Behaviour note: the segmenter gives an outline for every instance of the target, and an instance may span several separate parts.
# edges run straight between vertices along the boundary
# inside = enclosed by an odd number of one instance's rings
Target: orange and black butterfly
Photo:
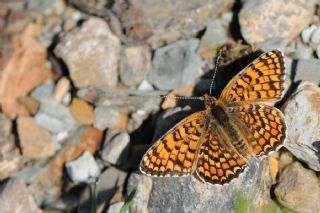
[[[254,155],[258,156],[262,156],[267,154],[283,144],[286,136],[286,126],[285,119],[281,111],[276,108],[262,103],[281,99],[284,88],[285,69],[284,58],[281,52],[277,50],[273,50],[261,55],[250,64],[231,80],[222,92],[218,100],[205,94],[205,110],[194,113],[181,121],[163,136],[145,153],[140,164],[140,169],[142,173],[154,176],[179,176],[191,174],[195,172],[202,181],[213,184],[224,184],[239,176],[244,170],[247,165],[247,159]]]

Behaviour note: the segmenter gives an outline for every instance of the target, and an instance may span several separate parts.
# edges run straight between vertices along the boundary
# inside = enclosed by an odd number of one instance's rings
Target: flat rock
[[[120,41],[110,30],[107,24],[103,19],[95,18],[90,18],[89,20],[85,21],[79,29],[78,28],[65,35],[57,46],[55,52],[58,57],[62,58],[68,67],[70,74],[70,76],[75,86],[80,88],[89,86],[104,87],[112,87],[116,86],[118,79],[118,66],[120,55]]]
[[[265,199],[269,196],[269,188],[265,186],[266,182],[265,178],[269,179],[269,176],[264,176],[264,169],[269,170],[264,167],[264,162],[260,160],[258,161],[252,161],[250,167],[238,178],[225,185],[212,185],[203,183],[193,175],[184,177],[168,177],[152,178],[144,175],[134,174],[129,178],[128,191],[132,190],[132,186],[137,186],[137,194],[133,200],[133,203],[131,207],[132,212],[155,212],[231,212],[235,211],[239,194],[249,200],[249,205],[253,212],[257,212],[269,199]],[[143,191],[138,189],[145,189]]]
[[[296,91],[289,99],[285,104],[283,108],[284,113],[286,118],[288,128],[287,133],[288,137],[285,143],[285,147],[296,157],[304,162],[311,168],[317,171],[320,171],[320,165],[319,156],[320,148],[319,144],[320,138],[320,127],[319,123],[320,119],[320,88],[313,84],[308,82],[304,82],[299,85]]]
[[[85,101],[78,98],[74,98],[71,103],[71,104],[69,108],[72,115],[78,123],[83,124],[92,124],[93,122],[94,117],[93,114],[93,107],[90,105]]]
[[[167,89],[166,91],[153,90],[136,90],[130,89],[108,88],[86,88],[78,91],[77,94],[78,97],[91,103],[99,107],[102,106],[115,108],[124,112],[129,113],[139,110],[144,110],[148,112],[157,111],[162,100],[158,95],[164,95],[168,93]]]
[[[22,180],[16,179],[10,179],[5,183],[1,185],[0,190],[0,200],[1,212],[5,213],[9,213],[13,212],[18,213],[40,213],[42,212],[38,207],[32,196],[28,190],[26,185]]]
[[[222,24],[224,23],[220,20],[216,20],[210,23],[209,23],[206,29],[205,33],[201,39],[199,50],[199,53],[203,58],[212,59],[216,54],[217,49],[222,45],[228,42],[228,35],[227,28]]]
[[[48,130],[53,133],[66,132],[71,130],[76,127],[75,126],[75,121],[70,112],[68,108],[62,104],[61,104],[54,100],[50,100],[41,104],[40,108],[35,117],[36,122],[42,127]]]
[[[96,185],[96,189],[98,193],[98,202],[104,203],[108,203],[116,193],[119,190],[123,190],[122,186],[125,182],[127,174],[126,172],[120,170],[113,167],[109,167],[103,172],[102,172]],[[83,213],[90,212],[92,201],[91,203],[92,198],[90,196],[90,188],[86,187],[80,197],[80,204],[78,210],[79,213]]]
[[[103,130],[107,128],[123,128],[126,126],[128,119],[128,117],[124,114],[122,114],[119,110],[114,107],[103,106],[99,106],[95,108],[94,113],[94,117],[93,126],[99,129],[101,129]]]
[[[199,55],[198,56],[195,52],[198,47],[199,43],[198,39],[191,39],[189,40],[183,40],[173,43],[161,48],[157,49],[152,62],[153,68],[149,76],[149,81],[153,84],[160,89],[171,89],[184,86],[190,86],[194,84],[197,77],[201,76],[201,71],[202,61]]]
[[[66,170],[69,176],[72,180],[72,181],[76,183],[83,182],[88,183],[92,183],[98,178],[100,174],[100,170],[93,156],[88,152],[84,152],[80,157],[73,161],[67,162],[66,165]]]
[[[22,151],[23,155],[30,158],[43,158],[52,156],[55,152],[55,146],[50,133],[46,130],[40,127],[33,118],[24,116],[19,116],[17,121],[19,138],[20,138],[20,144]]]
[[[263,52],[267,52],[275,49],[284,50],[286,47],[286,43],[284,38],[280,37],[274,37],[263,41],[256,44],[257,48],[261,49]]]
[[[128,47],[123,50],[123,55],[121,59],[120,70],[120,77],[123,83],[129,86],[137,85],[139,84],[144,80],[151,69],[151,51],[149,47],[147,46],[135,46],[131,47]]]
[[[136,193],[133,199],[133,201],[130,207],[130,212],[143,213],[149,213],[148,206],[152,189],[153,187],[153,182],[151,177],[139,174],[140,173],[132,173],[129,178],[128,180],[127,189],[128,194],[133,190],[136,188]]]
[[[231,8],[233,4],[232,0],[186,0],[160,2],[156,0],[134,0],[130,2],[136,8],[142,9],[147,15],[150,21],[152,27],[152,31],[156,37],[160,37],[164,38],[172,35],[178,33],[178,34],[189,35],[204,28],[204,27],[223,12],[229,8]]]
[[[319,204],[320,196],[320,183],[317,177],[316,173],[311,170],[306,169],[298,162],[294,162],[285,168],[283,172],[280,174],[279,183],[275,189],[275,194],[279,202],[286,207],[293,210],[297,212],[311,213],[315,213],[320,211],[320,202]]]
[[[32,91],[31,96],[34,99],[40,102],[40,103],[44,103],[52,99],[54,89],[55,85],[54,81],[50,80],[49,80],[38,86]]]
[[[244,4],[239,14],[239,19],[242,35],[248,43],[253,44],[265,41],[277,37],[283,38],[286,42],[290,42],[299,35],[301,31],[309,25],[313,17],[315,9],[315,0],[310,1],[300,0],[287,1],[285,0],[277,0],[263,1],[249,0],[244,2]]]
[[[119,165],[124,163],[128,158],[129,151],[130,137],[128,133],[124,131],[121,132],[115,135],[109,140],[108,136],[106,138],[101,155],[102,159],[107,162],[115,165]]]

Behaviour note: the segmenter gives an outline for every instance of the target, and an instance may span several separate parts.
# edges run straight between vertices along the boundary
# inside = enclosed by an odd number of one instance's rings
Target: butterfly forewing
[[[199,142],[201,137],[205,130],[205,118],[204,111],[200,111],[193,114],[183,120],[170,130],[161,138],[147,151],[142,160],[140,166],[140,170],[144,173],[156,176],[167,176],[165,175],[173,176],[177,175],[180,176],[190,174],[192,171],[194,163],[197,158],[199,147]]]
[[[274,50],[266,53],[262,55],[256,59],[237,75],[230,81],[226,87],[222,92],[219,99],[223,101],[227,104],[235,102],[264,102],[268,101],[277,100],[281,98],[284,87],[285,73],[284,59],[282,53],[278,50]]]

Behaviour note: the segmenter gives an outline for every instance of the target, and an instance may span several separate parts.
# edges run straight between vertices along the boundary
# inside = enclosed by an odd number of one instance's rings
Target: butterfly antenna
[[[215,79],[218,67],[218,64],[221,56],[222,50],[223,49],[220,49],[217,56],[215,64],[215,67],[211,82],[210,87],[209,95],[212,96],[212,91],[214,80]]]
[[[204,98],[202,97],[188,97],[182,96],[166,95],[160,95],[160,98],[166,98],[164,99],[171,98],[181,100],[204,100]]]

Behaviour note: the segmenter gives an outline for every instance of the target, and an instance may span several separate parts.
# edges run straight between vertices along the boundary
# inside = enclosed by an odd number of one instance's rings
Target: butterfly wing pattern
[[[190,174],[198,155],[200,143],[199,142],[202,135],[205,130],[205,116],[203,111],[199,111],[189,116],[181,121],[170,130],[153,145],[146,153],[143,157],[140,165],[140,169],[143,173],[148,174],[155,176],[181,176]]]
[[[276,101],[282,97],[284,88],[285,68],[284,58],[282,54],[279,50],[273,50],[263,54],[256,59],[238,74],[230,81],[222,92],[218,100],[212,98],[214,104],[206,107],[206,110],[194,113],[180,122],[156,142],[144,155],[140,164],[140,170],[144,173],[153,176],[177,176],[188,175],[195,172],[202,181],[211,184],[224,184],[239,176],[243,172],[247,165],[246,161],[251,155],[264,156],[284,143],[286,130],[285,119],[281,111],[273,107],[266,105],[265,102]]]
[[[227,149],[222,145],[221,141],[216,134],[212,132],[208,132],[205,138],[206,138],[205,142],[201,145],[198,159],[196,172],[200,179],[204,182],[215,184],[223,184],[228,182],[232,179],[239,176],[246,166],[245,160],[236,152],[231,149]]]
[[[233,104],[237,102],[262,102],[275,100],[279,100],[281,97],[284,89],[285,71],[285,66],[283,56],[281,52],[277,50],[273,50],[262,55],[256,59],[237,75],[231,80],[221,94],[219,100],[223,101],[227,104]]]

